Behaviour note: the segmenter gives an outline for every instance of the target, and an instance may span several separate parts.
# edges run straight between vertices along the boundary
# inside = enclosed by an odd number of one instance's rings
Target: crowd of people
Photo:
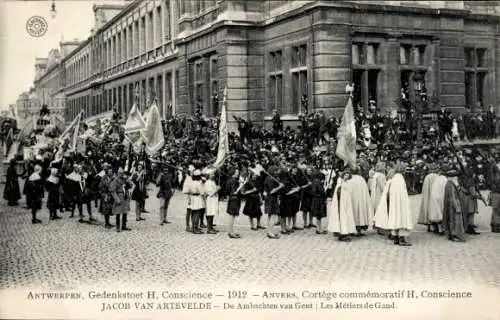
[[[484,155],[477,147],[455,151],[452,132],[446,130],[433,136],[428,129],[420,142],[416,142],[416,132],[398,117],[382,116],[376,111],[368,114],[356,113],[358,135],[356,167],[349,166],[335,156],[336,140],[339,121],[320,112],[300,116],[300,123],[296,128],[284,127],[279,114],[275,111],[270,129],[255,125],[250,121],[235,117],[239,131],[229,133],[230,152],[220,168],[212,168],[217,150],[218,120],[205,118],[198,114],[193,118],[169,117],[164,121],[165,147],[154,156],[146,156],[144,149],[139,153],[128,152],[121,143],[108,141],[99,146],[88,142],[85,153],[70,152],[62,146],[44,150],[25,161],[25,172],[19,175],[16,169],[17,160],[13,159],[8,170],[4,197],[10,206],[16,206],[23,195],[32,214],[32,224],[40,223],[38,216],[45,198],[51,221],[59,219],[64,212],[69,212],[72,219],[78,210],[78,222],[96,223],[96,211],[104,216],[105,228],[115,228],[118,232],[130,230],[127,219],[133,201],[137,224],[143,221],[150,196],[162,199],[158,223],[168,225],[169,202],[176,191],[185,194],[187,200],[185,220],[187,232],[218,234],[214,219],[219,216],[219,201],[227,201],[228,234],[232,239],[241,237],[234,229],[234,219],[241,214],[248,217],[251,230],[266,229],[267,236],[273,240],[306,228],[315,228],[318,235],[332,233],[341,241],[349,241],[373,228],[401,246],[411,245],[409,238],[414,222],[408,196],[414,193],[423,193],[418,223],[428,225],[428,231],[447,236],[451,241],[465,241],[465,234],[478,235],[473,219],[478,212],[477,201],[484,201],[493,208],[491,227],[493,232],[500,232],[500,154],[492,152]],[[437,127],[441,126],[448,113],[444,110],[438,116]],[[149,183],[155,183],[159,190],[156,195],[149,194]],[[482,199],[479,189],[490,189],[489,199]],[[114,136],[123,141],[123,132],[115,127]],[[18,180],[19,176],[26,178],[21,194]],[[263,226],[262,215],[268,215],[267,225]]]

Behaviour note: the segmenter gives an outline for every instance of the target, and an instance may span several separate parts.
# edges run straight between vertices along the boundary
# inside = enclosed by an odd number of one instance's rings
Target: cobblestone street
[[[366,237],[354,239],[351,243],[340,243],[330,235],[316,235],[313,229],[295,232],[278,240],[267,239],[265,231],[250,231],[246,217],[240,216],[237,221],[237,231],[242,234],[242,239],[230,239],[225,231],[226,214],[216,217],[217,228],[223,232],[216,235],[195,235],[184,231],[185,198],[177,192],[171,202],[169,214],[172,224],[160,226],[158,215],[159,201],[153,197],[148,200],[147,209],[151,212],[144,214],[146,221],[136,222],[133,214],[129,214],[129,225],[133,231],[119,233],[104,228],[102,216],[97,215],[100,225],[79,224],[77,218],[69,219],[69,212],[63,214],[63,220],[49,221],[46,208],[38,215],[44,223],[36,225],[31,224],[31,217],[22,200],[20,207],[11,208],[2,203],[0,218],[0,288],[13,288],[40,286],[56,289],[70,289],[75,286],[97,284],[104,285],[119,282],[125,285],[167,284],[171,286],[224,284],[275,285],[307,280],[312,285],[343,281],[360,280],[368,284],[374,281],[411,281],[419,284],[455,281],[500,287],[500,235],[489,232],[490,209],[482,205],[478,220],[480,235],[472,237],[465,243],[455,243],[426,232],[420,225],[412,235],[413,247],[397,247],[381,236],[372,233]],[[415,215],[419,204],[419,196],[413,196],[412,200]],[[151,189],[150,195],[157,194]]]

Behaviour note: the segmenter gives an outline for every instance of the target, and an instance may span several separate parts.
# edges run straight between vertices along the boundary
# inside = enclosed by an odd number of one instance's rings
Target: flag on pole
[[[337,140],[338,142],[336,150],[336,154],[339,158],[343,160],[345,164],[355,168],[356,164],[356,130],[355,123],[354,112],[352,104],[352,98],[353,97],[349,96],[344,112],[342,120],[337,136]]]
[[[129,113],[125,126],[125,136],[128,143],[132,144],[136,144],[141,138],[141,132],[146,129],[146,123],[143,118],[139,110],[138,111],[139,89],[137,84],[135,90],[136,92],[134,102]]]
[[[82,112],[81,112],[70,124],[59,138],[59,143],[64,144],[66,140],[69,140],[69,149],[72,150],[76,150],[79,134]]]
[[[25,123],[20,132],[18,135],[18,139],[19,141],[23,141],[25,138],[29,136],[34,129],[34,118],[32,115]]]
[[[219,127],[219,136],[217,157],[212,167],[219,168],[223,165],[225,159],[229,153],[229,142],[228,138],[227,117],[227,112],[226,108],[227,102],[227,86],[224,90],[222,105],[221,112]]]
[[[154,102],[148,111],[147,116],[146,128],[143,132],[143,138],[146,144],[146,151],[149,155],[153,155],[157,153],[163,146],[165,142],[164,137],[163,129],[162,127],[161,118],[156,102]]]

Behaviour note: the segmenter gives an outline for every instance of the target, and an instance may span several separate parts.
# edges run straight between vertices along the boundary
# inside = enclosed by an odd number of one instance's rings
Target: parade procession
[[[33,224],[57,223],[61,219],[88,224],[103,230],[129,231],[146,219],[157,219],[159,227],[168,229],[172,212],[185,212],[185,233],[216,235],[222,230],[232,239],[242,238],[241,231],[234,227],[238,216],[247,216],[249,229],[271,239],[283,239],[308,229],[320,236],[327,235],[339,241],[348,242],[363,236],[387,238],[397,246],[412,246],[411,234],[417,224],[425,225],[428,232],[455,242],[464,242],[477,235],[475,219],[478,214],[478,202],[492,207],[491,232],[500,232],[500,154],[492,151],[485,155],[478,147],[456,147],[457,140],[449,130],[435,136],[426,136],[420,145],[414,141],[414,132],[406,132],[396,117],[383,122],[364,119],[352,106],[352,85],[346,85],[346,108],[340,121],[327,119],[321,113],[301,114],[301,124],[296,128],[284,128],[278,112],[273,113],[272,128],[266,130],[238,117],[238,133],[229,132],[225,89],[218,118],[208,118],[198,112],[191,117],[173,116],[162,121],[155,98],[148,109],[141,112],[134,103],[125,121],[115,112],[111,120],[91,127],[83,120],[81,113],[62,131],[48,121],[42,131],[35,131],[34,121],[28,121],[13,140],[12,131],[6,144],[9,157],[3,196],[10,207],[18,206],[23,197]],[[422,193],[417,218],[408,198],[415,193]],[[183,195],[184,207],[168,205],[175,192]],[[149,212],[151,198],[157,198],[161,203],[159,209]],[[359,123],[373,121],[368,128]]]

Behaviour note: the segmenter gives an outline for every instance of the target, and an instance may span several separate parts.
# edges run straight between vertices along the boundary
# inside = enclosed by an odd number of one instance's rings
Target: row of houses
[[[273,110],[280,112],[283,120],[295,120],[304,109],[332,114],[339,114],[345,105],[346,82],[354,83],[354,102],[357,107],[366,109],[373,104],[384,113],[399,108],[402,96],[417,100],[437,101],[459,113],[470,107],[500,106],[500,51],[500,1],[340,1],[306,0],[133,0],[121,5],[94,5],[95,25],[89,38],[83,41],[62,41],[58,49],[52,50],[46,59],[36,59],[36,76],[32,92],[20,97],[21,104],[29,95],[70,121],[82,110],[89,121],[109,115],[114,107],[124,116],[139,92],[139,108],[143,108],[156,98],[163,116],[181,113],[191,114],[199,107],[208,117],[218,114],[223,87],[227,87],[229,120],[234,115],[259,122],[270,120]]]

